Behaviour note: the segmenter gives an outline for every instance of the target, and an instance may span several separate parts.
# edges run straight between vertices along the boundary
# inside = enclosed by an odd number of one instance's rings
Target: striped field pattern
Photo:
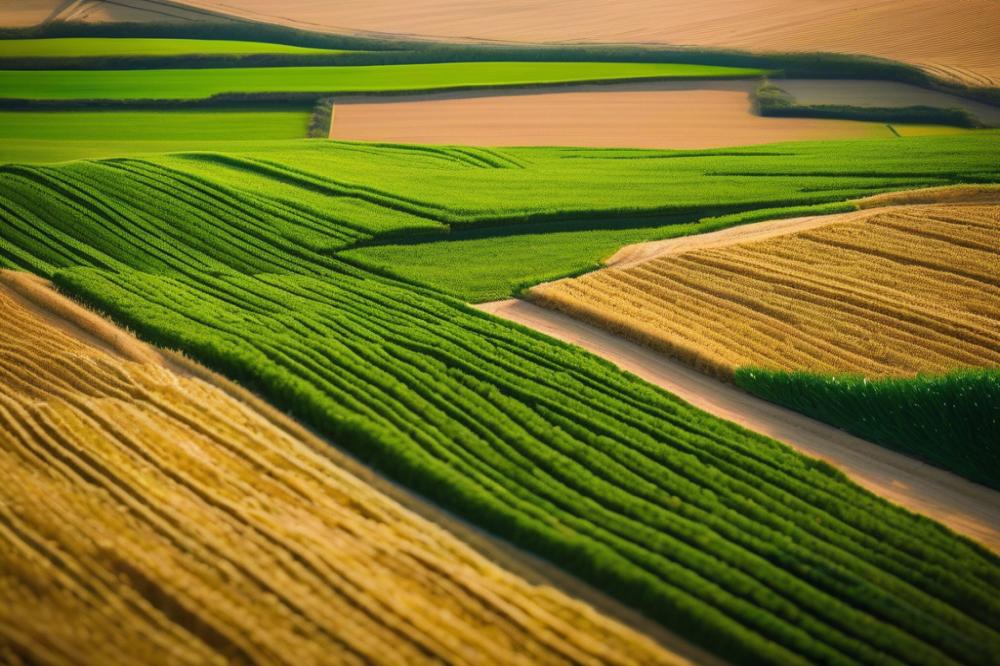
[[[395,147],[344,148],[334,145],[281,156],[298,170],[243,160],[188,159],[180,171],[175,157],[0,170],[0,261],[39,273],[157,344],[182,351],[265,397],[400,482],[463,517],[563,567],[685,637],[738,664],[989,664],[1000,651],[1000,559],[980,546],[867,493],[827,465],[703,412],[578,349],[483,314],[435,290],[359,267],[336,253],[359,234],[317,208],[301,219],[288,209],[299,191],[357,203],[372,202],[450,223],[482,216],[532,215],[604,195],[582,180],[635,169],[636,187],[614,193],[622,205],[642,194],[651,206],[667,172],[698,168],[689,159],[713,164],[712,176],[690,176],[692,184],[737,198],[789,196],[788,182],[826,182],[832,190],[796,194],[833,200],[844,187],[878,188],[879,174],[830,175],[742,178],[725,173],[778,158],[791,169],[819,169],[819,159],[767,155],[738,164],[722,156],[631,160],[590,152],[498,151],[488,159],[521,166],[467,165]],[[947,157],[943,143],[916,142],[912,146],[943,148],[910,179],[988,166],[984,156]],[[197,167],[235,169],[275,179],[281,188],[222,183]],[[676,205],[698,193],[668,190]],[[556,188],[556,174],[575,182],[573,190]],[[325,245],[327,227],[345,232]],[[582,159],[595,159],[600,167],[580,168]]]
[[[7,663],[281,664],[360,663],[672,663],[670,655],[642,637],[553,590],[528,583],[488,562],[442,529],[418,517],[334,463],[312,443],[304,441],[218,387],[165,361],[133,361],[89,336],[72,336],[0,285],[0,481],[0,662]]]
[[[534,287],[531,295],[541,303],[583,316],[676,355],[708,371],[728,378],[740,366],[828,373],[855,373],[874,378],[948,372],[957,368],[1000,366],[1000,207],[993,205],[915,207],[873,212],[863,218],[757,242],[693,251]]]

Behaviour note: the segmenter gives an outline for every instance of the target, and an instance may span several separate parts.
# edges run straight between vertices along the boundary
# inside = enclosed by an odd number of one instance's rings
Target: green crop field
[[[57,162],[75,159],[177,151],[258,149],[270,141],[305,138],[310,109],[301,108],[215,109],[148,111],[0,111],[0,162]]]
[[[856,376],[827,376],[810,373],[741,368],[736,371],[735,383],[749,392],[841,428],[872,442],[898,449],[983,484],[1000,489],[1000,451],[995,447],[1000,438],[1000,369],[958,371],[942,376],[879,379],[873,380]]]
[[[208,54],[217,55],[279,54],[334,54],[347,52],[342,50],[310,48],[262,42],[219,40],[163,38],[131,38],[78,37],[70,38],[12,39],[0,41],[0,57],[80,57],[103,56],[151,56]]]
[[[448,209],[432,213],[454,229],[452,235],[387,241],[351,250],[344,255],[366,266],[432,286],[471,302],[510,297],[524,286],[590,269],[626,244],[712,230],[759,219],[843,210],[842,201],[881,191],[977,180],[1000,180],[1000,165],[994,157],[1000,146],[1000,132],[984,132],[972,137],[966,136],[784,144],[762,147],[708,151],[623,151],[560,149],[513,149],[502,151],[522,168],[469,171],[460,188],[461,216]],[[366,181],[402,194],[408,183],[418,184],[413,190],[438,201],[456,200],[452,179],[438,179],[433,171],[401,170],[401,166],[372,161],[374,172],[365,174]],[[300,156],[295,163],[307,167],[309,160]]]
[[[849,203],[837,202],[767,210],[767,218],[757,218],[757,212],[686,221],[695,216],[682,214],[674,223],[645,226],[581,230],[560,230],[588,224],[571,222],[541,225],[531,233],[499,233],[493,230],[451,233],[446,240],[371,245],[345,251],[341,255],[365,266],[433,287],[473,303],[496,300],[516,295],[523,288],[543,282],[598,269],[609,256],[625,245],[707,232],[755,220],[843,211],[853,209]]]
[[[308,93],[410,91],[472,87],[484,87],[659,78],[727,78],[760,76],[763,70],[712,66],[662,63],[565,62],[460,62],[456,63],[361,66],[273,67],[198,69],[39,71],[0,70],[0,98],[45,99],[200,99],[223,93]]]
[[[1000,651],[1000,559],[936,524],[876,498],[827,465],[698,410],[582,351],[473,310],[452,297],[346,263],[335,251],[380,234],[433,233],[440,226],[511,214],[521,226],[563,207],[594,213],[626,209],[663,211],[705,195],[687,180],[675,191],[662,185],[687,161],[678,155],[629,159],[599,151],[484,151],[321,144],[246,154],[90,161],[52,167],[0,166],[0,264],[48,276],[64,289],[165,347],[179,349],[248,386],[403,483],[463,516],[559,564],[683,635],[740,664],[989,664]],[[812,145],[695,157],[724,201],[807,200],[828,196],[992,173],[996,146],[955,137],[888,144],[857,142],[826,153]]]
[[[242,631],[232,617],[263,618],[223,586],[161,585],[144,571],[170,569],[155,552],[136,567],[122,553],[136,511],[164,525],[180,550],[200,548],[195,538],[217,526],[167,515],[103,467],[104,439],[80,446],[74,428],[100,421],[100,433],[127,446],[146,384],[102,385],[109,372],[129,374],[141,355],[113,329],[15,270],[49,279],[58,290],[162,349],[166,364],[225,390],[290,434],[304,424],[336,448],[321,469],[294,452],[261,447],[256,425],[219,418],[204,440],[222,459],[260,470],[307,519],[342,530],[351,527],[297,494],[329,471],[355,475],[418,511],[500,562],[520,560],[517,549],[542,558],[578,580],[539,568],[527,582],[540,602],[560,590],[586,602],[595,588],[625,605],[602,604],[593,615],[656,637],[653,624],[675,634],[658,654],[687,656],[686,640],[735,665],[1000,665],[1000,568],[993,508],[965,511],[980,486],[897,467],[908,487],[886,472],[882,487],[844,461],[839,439],[802,420],[817,446],[796,434],[793,413],[774,431],[823,460],[707,413],[596,356],[468,305],[517,295],[540,282],[594,270],[625,244],[708,232],[754,221],[854,210],[858,197],[917,188],[1000,182],[1000,130],[891,126],[878,138],[691,150],[436,146],[323,140],[331,106],[341,95],[646,80],[854,76],[930,85],[927,71],[849,54],[759,54],[639,45],[450,44],[385,36],[324,34],[250,21],[83,25],[76,3],[66,3],[52,20],[31,28],[4,28],[0,54],[0,295],[64,318],[121,354],[114,367],[81,351],[80,364],[101,363],[101,373],[73,378],[19,353],[0,397],[0,430],[13,433],[1,470],[0,549],[0,581],[13,545],[50,564],[8,574],[24,598],[0,608],[28,606],[24,618],[76,617],[86,604],[77,587],[170,636],[136,639],[150,655],[182,656],[202,643],[223,661],[294,658],[275,641],[306,646],[328,636],[362,659],[373,644],[342,611],[349,607],[392,636],[405,634],[429,661],[451,654],[496,661],[484,646],[515,642],[500,625],[462,637],[424,631],[447,616],[421,617],[386,594],[384,547],[320,550],[306,528],[292,550],[270,534],[245,486],[262,479],[181,469],[190,441],[167,432],[122,456],[140,480],[151,464],[173,485],[155,491],[185,507],[189,495],[231,517],[217,539],[247,552],[246,560],[207,548],[199,560],[235,582],[267,566],[267,578],[302,590],[303,609],[278,590],[261,604],[291,621],[290,630]],[[744,391],[996,488],[1000,465],[993,442],[1000,432],[1000,369],[892,379],[807,374],[740,367],[731,379]],[[534,610],[507,597],[502,563],[495,595],[463,575],[427,577],[429,608],[450,595],[471,617],[486,596],[517,626],[562,627],[539,636],[553,653],[512,650],[534,664],[555,653],[568,662],[635,663],[632,643],[608,643],[560,611]],[[39,624],[0,610],[0,662],[28,663],[82,653],[83,636],[115,662],[96,608],[97,626],[58,628],[50,644],[17,624]],[[106,528],[57,520],[59,510],[20,512],[23,506],[89,505],[95,492],[117,512]],[[336,582],[349,558],[365,571],[343,586],[345,607],[307,602],[312,584]],[[390,514],[346,492],[342,505],[363,518],[363,534],[389,535],[395,528]],[[966,245],[987,246],[990,222],[976,217]],[[694,290],[681,280],[661,295],[666,303],[681,289],[710,301],[715,284]],[[773,260],[764,263],[765,293],[783,278]],[[749,416],[778,408],[743,394]],[[38,377],[51,383],[52,401],[33,398]],[[986,189],[948,188],[946,196],[988,196]],[[760,318],[795,326],[792,316],[776,309]],[[246,447],[224,440],[234,428],[249,435]],[[218,616],[195,612],[207,594]],[[956,310],[979,318],[982,299]],[[970,98],[993,100],[995,91],[969,89]],[[938,220],[929,233],[955,233]],[[402,555],[428,561],[420,549]]]

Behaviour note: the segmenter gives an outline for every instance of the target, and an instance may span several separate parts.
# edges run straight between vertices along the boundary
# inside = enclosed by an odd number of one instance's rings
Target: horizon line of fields
[[[601,62],[554,62],[478,61],[427,64],[190,69],[116,70],[0,70],[0,98],[38,100],[103,99],[115,100],[148,99],[178,100],[207,98],[223,94],[307,93],[312,94],[423,90],[629,80],[713,78],[756,78],[769,72],[762,69],[667,63]]]

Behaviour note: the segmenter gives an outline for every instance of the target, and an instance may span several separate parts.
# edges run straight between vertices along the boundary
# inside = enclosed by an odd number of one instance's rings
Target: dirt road
[[[678,237],[669,239],[639,243],[623,247],[605,262],[608,267],[624,268],[660,257],[676,255],[695,250],[721,247],[760,240],[803,231],[835,223],[850,221],[873,213],[869,209],[838,214],[809,216],[771,220],[763,222],[740,225],[713,232]]]
[[[525,301],[513,299],[476,305],[480,309],[581,347],[715,415],[776,439],[807,455],[824,460],[842,471],[858,484],[888,500],[915,512],[926,515],[1000,553],[1000,493],[900,454],[872,444],[792,411],[754,397],[732,386],[711,378],[659,353],[561,313],[545,309]]]
[[[763,240],[778,236],[800,232],[836,223],[850,222],[873,214],[876,207],[881,211],[892,211],[917,205],[926,206],[939,205],[943,206],[978,205],[989,203],[1000,204],[1000,190],[995,185],[938,187],[876,195],[854,201],[862,209],[843,213],[778,219],[734,226],[717,231],[629,245],[621,248],[604,263],[610,267],[623,268],[660,257],[677,255],[695,250],[710,249]]]

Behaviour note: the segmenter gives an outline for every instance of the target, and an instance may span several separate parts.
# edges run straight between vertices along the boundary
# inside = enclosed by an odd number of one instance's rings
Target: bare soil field
[[[33,0],[16,0],[17,9],[8,10],[6,6],[0,6],[0,26],[28,26],[56,20],[63,21],[78,21],[98,23],[107,22],[181,22],[203,20],[209,15],[203,8],[185,7],[180,3],[151,0]],[[6,4],[15,4],[15,0],[11,0]]]
[[[7,27],[23,27],[37,25],[46,21],[64,5],[69,4],[61,0],[8,0],[0,4],[0,25]]]
[[[803,0],[792,4],[783,0],[715,0],[708,2],[697,0],[626,0],[610,3],[600,0],[564,0],[544,1],[501,0],[485,3],[474,0],[345,0],[335,3],[318,0],[289,0],[278,4],[270,0],[182,0],[187,4],[255,19],[317,29],[457,39],[532,42],[577,42],[646,43],[736,48],[759,51],[823,51],[864,54],[905,61],[943,76],[975,85],[996,85],[1000,80],[1000,13],[995,0],[964,0],[956,3],[937,0],[881,0],[873,3],[860,0]]]
[[[869,377],[908,376],[918,373],[944,373],[961,367],[1000,366],[1000,273],[996,270],[1000,243],[1000,205],[927,205],[872,210],[838,216],[812,229],[809,219],[797,233],[753,239],[754,225],[734,229],[728,239],[703,239],[701,248],[661,253],[653,259],[537,286],[529,292],[536,301],[593,321],[666,352],[708,372],[727,378],[740,366],[828,373],[856,373]],[[794,230],[794,223],[784,219],[785,231]]]
[[[748,96],[756,81],[693,81],[581,86],[479,94],[462,93],[353,98],[336,102],[330,137],[335,139],[411,143],[449,143],[486,146],[558,145],[604,147],[671,148],[705,148],[778,142],[782,141],[886,137],[893,135],[885,124],[838,120],[795,118],[765,118],[752,113]]]
[[[845,105],[875,107],[896,107],[921,105],[942,108],[961,108],[970,112],[986,125],[1000,126],[1000,108],[945,93],[891,81],[810,79],[775,79],[777,85],[792,95],[798,103],[806,105]]]
[[[840,469],[856,483],[894,503],[934,518],[957,532],[967,535],[995,551],[1000,552],[1000,493],[904,455],[870,443],[838,429],[748,394],[731,385],[709,376],[643,345],[632,342],[597,326],[523,300],[505,300],[473,306],[566,342],[577,345],[613,363],[617,366],[667,390],[703,410],[780,441],[807,455],[821,459]]]
[[[644,637],[547,586],[530,583],[491,563],[443,529],[426,521],[334,463],[323,444],[207,379],[211,374],[178,356],[159,352],[51,291],[39,278],[4,272],[0,281],[0,479],[0,663],[26,663],[384,663],[684,663]]]

